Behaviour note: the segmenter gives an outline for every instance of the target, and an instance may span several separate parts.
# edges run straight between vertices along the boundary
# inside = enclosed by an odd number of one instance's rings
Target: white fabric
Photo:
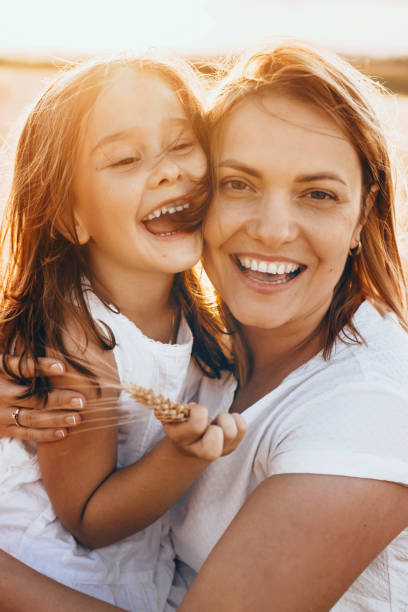
[[[178,557],[197,571],[248,496],[261,481],[275,474],[300,473],[329,474],[385,480],[408,485],[408,336],[391,316],[382,318],[370,303],[364,303],[357,312],[354,321],[367,344],[354,345],[338,342],[332,357],[328,362],[318,355],[289,375],[277,388],[243,412],[248,425],[248,431],[242,443],[234,453],[215,462],[204,472],[180,502],[173,519],[173,539]],[[372,612],[408,611],[408,530],[405,530],[376,558],[333,608],[337,612],[367,611]],[[215,412],[229,409],[236,384],[230,377],[220,381],[202,380],[199,401]],[[178,589],[173,587],[172,600],[179,600],[185,590],[179,580]],[[191,575],[182,571],[181,578],[191,583]]]
[[[0,447],[0,547],[32,567],[62,583],[133,612],[158,612],[163,610],[174,572],[173,551],[168,533],[169,519],[167,515],[142,531],[116,544],[93,551],[78,545],[56,518],[41,481],[40,471],[34,446],[17,440],[1,439]],[[180,396],[190,359],[192,344],[192,334],[186,322],[182,320],[175,345],[166,345],[149,339],[125,317],[106,308],[94,295],[90,293],[89,300],[92,317],[108,325],[114,333],[117,343],[114,354],[121,382],[135,382],[175,399]],[[136,461],[155,445],[162,436],[162,427],[152,414],[132,401],[129,407],[129,396],[122,391],[121,398],[127,411],[132,408],[144,414],[134,422],[120,427],[118,447],[118,465],[123,466]]]

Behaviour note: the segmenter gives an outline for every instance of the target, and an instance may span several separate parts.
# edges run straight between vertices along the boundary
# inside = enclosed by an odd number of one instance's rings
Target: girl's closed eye
[[[130,156],[126,156],[128,157],[123,157],[117,161],[114,162],[109,165],[112,167],[120,167],[132,165],[140,161],[140,157]]]
[[[171,150],[177,152],[186,152],[191,150],[195,143],[193,141],[189,140],[184,140],[186,141],[180,141],[176,143],[172,146]]]

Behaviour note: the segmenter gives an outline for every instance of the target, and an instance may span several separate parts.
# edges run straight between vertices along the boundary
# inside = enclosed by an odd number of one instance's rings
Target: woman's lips
[[[293,283],[293,282],[307,267],[294,261],[284,260],[271,260],[242,254],[238,255],[231,255],[230,258],[241,278],[254,290],[263,293],[269,293],[284,289]]]

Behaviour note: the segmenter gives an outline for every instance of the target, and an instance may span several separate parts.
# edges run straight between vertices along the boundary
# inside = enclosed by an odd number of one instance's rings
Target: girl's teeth
[[[146,219],[148,220],[152,220],[156,218],[157,218],[163,214],[174,214],[175,212],[179,212],[190,207],[190,203],[186,203],[173,206],[165,207],[167,206],[165,206],[154,211],[150,214],[148,215]]]
[[[275,274],[279,275],[288,274],[294,272],[299,269],[299,265],[293,263],[273,262],[268,262],[247,257],[238,258],[238,259],[242,267],[254,271],[271,274]]]

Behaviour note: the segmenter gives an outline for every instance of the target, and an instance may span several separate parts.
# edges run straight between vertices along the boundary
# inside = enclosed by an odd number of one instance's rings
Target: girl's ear
[[[353,233],[352,239],[350,245],[350,249],[355,249],[359,246],[360,242],[360,238],[361,232],[366,222],[371,209],[375,202],[379,189],[379,185],[375,184],[370,187],[364,201],[364,205],[361,217]]]
[[[90,240],[90,235],[87,228],[85,223],[78,212],[74,210],[74,215],[73,213],[75,231],[78,242],[82,245],[86,244]]]
[[[80,215],[75,209],[70,220],[65,217],[57,221],[56,226],[58,230],[66,239],[72,243],[76,243],[77,241],[82,245],[86,244],[90,240],[90,235],[85,224]]]

